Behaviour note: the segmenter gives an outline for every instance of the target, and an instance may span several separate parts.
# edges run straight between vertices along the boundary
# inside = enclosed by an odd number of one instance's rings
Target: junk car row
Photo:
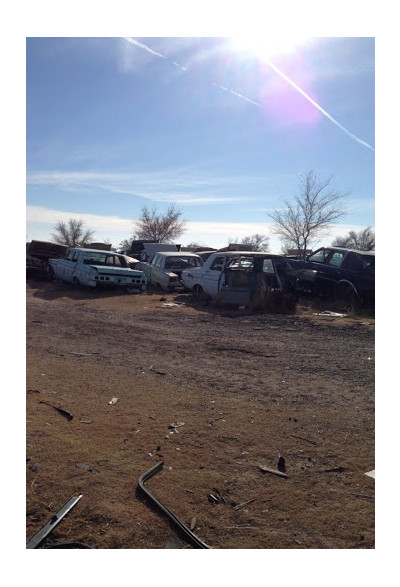
[[[303,260],[292,259],[281,255],[259,252],[232,250],[216,251],[201,255],[191,252],[181,251],[179,245],[143,241],[139,250],[135,249],[138,259],[129,250],[122,254],[107,250],[77,247],[56,249],[48,242],[50,254],[56,251],[59,258],[46,258],[46,244],[33,240],[29,251],[31,260],[37,254],[50,277],[78,285],[93,287],[105,286],[123,287],[143,293],[149,285],[168,292],[191,291],[196,298],[215,299],[221,302],[250,307],[294,307],[299,296],[310,295],[326,298],[339,299],[350,307],[356,305],[373,305],[375,300],[375,251],[366,252],[336,247],[321,247]]]

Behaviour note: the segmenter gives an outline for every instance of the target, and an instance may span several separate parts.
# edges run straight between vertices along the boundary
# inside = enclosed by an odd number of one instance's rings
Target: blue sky
[[[346,216],[317,244],[330,244],[334,237],[375,224],[375,50],[373,37],[281,37],[277,38],[253,35],[234,37],[28,37],[26,45],[26,176],[27,182],[26,239],[50,240],[55,221],[81,217],[95,233],[95,240],[109,239],[115,247],[123,238],[130,238],[143,206],[156,207],[161,213],[172,203],[182,210],[188,230],[179,240],[182,244],[194,241],[217,248],[257,232],[269,236],[273,251],[280,252],[280,240],[274,235],[268,212],[275,210],[299,191],[301,177],[312,168],[323,178],[333,175],[332,186],[348,194]]]

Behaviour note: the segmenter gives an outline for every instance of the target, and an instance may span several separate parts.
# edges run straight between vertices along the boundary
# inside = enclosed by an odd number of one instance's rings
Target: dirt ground
[[[164,295],[153,290],[141,295],[116,292],[91,292],[61,283],[27,280],[26,389],[26,539],[30,538],[73,496],[83,496],[40,546],[79,542],[96,549],[135,549],[194,548],[186,538],[152,502],[138,490],[138,478],[162,459],[164,467],[145,484],[147,489],[211,549],[374,549],[374,479],[364,474],[374,468],[374,317],[363,315],[340,317],[317,315],[316,308],[301,302],[294,314],[268,314],[195,303],[190,294]],[[286,477],[263,471],[260,467],[278,470],[278,460],[284,459]]]

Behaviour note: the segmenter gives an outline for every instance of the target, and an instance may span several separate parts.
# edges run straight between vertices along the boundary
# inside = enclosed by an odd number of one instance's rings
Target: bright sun
[[[235,51],[251,53],[261,58],[268,59],[274,55],[281,54],[289,54],[294,52],[300,45],[304,45],[309,37],[302,37],[294,35],[286,36],[283,34],[272,35],[268,33],[262,36],[260,35],[254,35],[238,36],[232,37],[232,46]]]

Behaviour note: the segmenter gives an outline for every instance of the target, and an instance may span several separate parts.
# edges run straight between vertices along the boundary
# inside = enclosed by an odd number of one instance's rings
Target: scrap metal
[[[160,471],[164,464],[164,460],[161,460],[148,471],[139,478],[139,487],[146,495],[162,512],[166,514],[169,519],[179,528],[186,537],[196,548],[209,549],[210,547],[203,542],[164,505],[150,493],[145,486],[145,482],[158,472]]]
[[[76,504],[82,497],[82,495],[75,497],[71,497],[49,521],[27,542],[26,547],[28,549],[38,548],[37,547],[48,535],[55,527],[69,512]]]

